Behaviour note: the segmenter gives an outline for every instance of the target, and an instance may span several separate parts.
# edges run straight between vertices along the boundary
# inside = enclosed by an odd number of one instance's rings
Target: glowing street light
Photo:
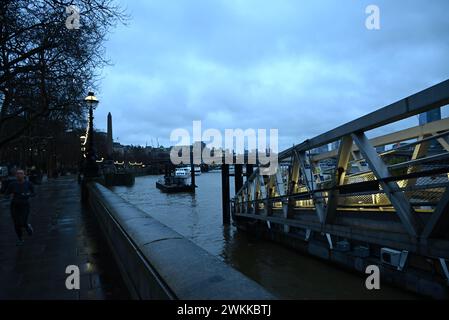
[[[93,122],[94,118],[93,115],[93,111],[98,107],[99,101],[93,92],[89,92],[87,97],[84,100],[89,109],[89,117],[88,130],[86,136],[88,143],[86,156],[85,171],[84,173],[85,177],[96,177],[100,176],[99,169],[98,165],[96,161],[97,159],[94,148],[94,143]]]

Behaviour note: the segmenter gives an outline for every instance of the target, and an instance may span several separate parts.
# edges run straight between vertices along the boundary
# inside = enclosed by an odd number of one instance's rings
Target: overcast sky
[[[106,116],[109,111],[113,114],[114,138],[123,144],[155,145],[158,138],[160,144],[169,145],[170,132],[177,128],[191,129],[193,120],[201,120],[204,128],[279,129],[280,149],[286,148],[449,78],[449,0],[393,1],[338,0],[333,1],[271,0],[120,0],[131,16],[128,26],[119,26],[110,36],[106,45],[108,57],[114,64],[104,70],[99,95],[101,103],[96,112],[96,127],[106,129]],[[381,30],[367,30],[365,9],[370,3],[380,7]]]

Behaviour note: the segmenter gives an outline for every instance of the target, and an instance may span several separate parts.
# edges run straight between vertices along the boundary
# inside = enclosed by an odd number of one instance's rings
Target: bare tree
[[[128,16],[111,0],[76,0],[72,1],[44,0],[27,1],[23,0],[2,0],[0,9],[0,148],[21,136],[35,124],[44,120],[59,121],[67,126],[81,120],[85,112],[82,99],[88,90],[96,87],[99,71],[108,62],[105,58],[104,42],[110,29],[118,23],[124,23]],[[77,14],[76,8],[79,9],[79,28],[69,19]]]

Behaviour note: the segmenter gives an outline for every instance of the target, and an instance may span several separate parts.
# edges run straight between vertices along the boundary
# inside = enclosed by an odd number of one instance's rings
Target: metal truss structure
[[[311,232],[321,232],[332,243],[332,238],[345,239],[394,248],[429,257],[449,259],[449,118],[371,138],[380,127],[386,130],[400,120],[410,123],[417,120],[404,120],[433,109],[449,104],[449,80],[439,84],[334,129],[279,153],[279,167],[275,175],[265,176],[260,174],[261,170],[257,168],[236,194],[231,204],[232,217],[235,221],[260,222],[266,223],[268,228],[275,228],[281,232],[307,238]],[[329,145],[334,147],[320,152],[320,147]]]

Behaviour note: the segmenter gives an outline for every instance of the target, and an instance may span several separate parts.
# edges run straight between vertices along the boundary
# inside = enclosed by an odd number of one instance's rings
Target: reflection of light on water
[[[285,299],[360,298],[381,298],[388,299],[413,297],[400,291],[383,286],[381,292],[371,292],[364,289],[364,277],[345,272],[318,260],[305,256],[276,244],[252,237],[243,232],[238,232],[234,226],[223,227],[222,223],[221,202],[221,173],[206,173],[196,177],[196,183],[198,187],[195,194],[165,194],[156,189],[155,183],[161,176],[137,177],[135,185],[131,187],[112,187],[113,191],[163,223],[191,240],[198,245],[261,284],[276,295]],[[234,181],[231,177],[231,195],[234,194]]]

